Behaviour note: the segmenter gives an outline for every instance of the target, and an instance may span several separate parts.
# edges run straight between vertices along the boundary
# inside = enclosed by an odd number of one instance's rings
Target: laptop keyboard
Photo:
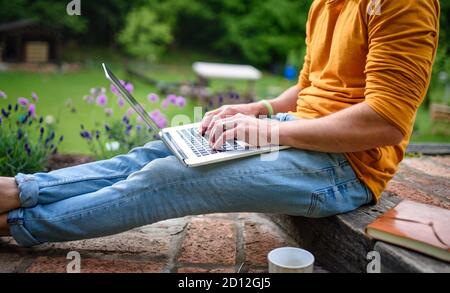
[[[210,146],[208,140],[200,134],[197,127],[192,128],[179,130],[177,132],[187,144],[191,149],[196,156],[201,157],[223,152],[241,150],[245,150],[245,148],[239,145],[237,142],[233,143],[226,142],[223,146],[221,150],[213,150]]]

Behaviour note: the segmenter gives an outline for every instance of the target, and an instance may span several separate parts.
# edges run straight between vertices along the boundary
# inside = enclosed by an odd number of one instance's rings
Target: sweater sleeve
[[[366,79],[365,102],[382,117],[398,128],[405,136],[411,133],[417,110],[426,94],[430,82],[432,66],[437,48],[439,29],[439,2],[435,0],[384,0],[378,1],[366,0],[368,5],[378,2],[382,5],[378,9],[370,10],[368,6],[367,13],[368,51],[365,71]]]

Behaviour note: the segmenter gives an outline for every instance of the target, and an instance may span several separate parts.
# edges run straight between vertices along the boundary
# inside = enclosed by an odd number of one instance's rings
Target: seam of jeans
[[[360,180],[359,179],[355,177],[356,178],[351,179],[341,182],[338,184],[336,184],[326,187],[315,190],[314,193],[318,193],[319,194],[324,192],[322,191],[327,191],[327,190],[335,188],[346,185],[353,185],[356,183],[362,184]]]
[[[99,177],[101,176],[95,177],[77,177],[76,179],[64,180],[51,181],[46,184],[39,185],[40,188],[45,188],[54,187],[60,185],[64,185],[76,183],[83,181],[93,181],[103,179],[111,179],[124,178],[128,177],[131,173],[127,174],[118,175],[110,176],[105,176]]]
[[[34,217],[26,218],[25,221],[36,221],[57,222],[69,218],[76,217],[95,210],[100,209],[106,206],[125,203],[130,201],[135,200],[136,196],[129,196],[137,194],[133,192],[128,192],[119,198],[115,200],[105,203],[104,204],[80,211],[74,212],[75,213],[61,215],[50,219],[48,218],[36,218]],[[207,182],[211,180],[211,178],[205,179],[201,179],[197,178],[194,180],[189,180],[187,183],[186,180],[181,180],[174,182],[166,183],[168,182],[164,182],[154,185],[159,185],[161,186],[151,188],[151,192],[156,192],[161,189],[170,187],[174,185],[180,185],[189,183],[200,182]],[[326,168],[325,169],[321,169],[314,172],[304,173],[306,172],[295,172],[291,171],[287,172],[279,172],[275,173],[284,175],[291,174],[310,174],[323,172]],[[241,177],[241,175],[237,175],[235,176],[227,176],[226,178],[234,177],[233,178]],[[225,177],[216,176],[215,179],[219,178],[223,178]],[[252,176],[262,175],[261,173]],[[265,175],[270,172],[265,172],[264,175]]]
[[[308,209],[307,216],[312,216],[317,209],[318,205],[318,203],[320,200],[322,194],[325,198],[327,195],[329,190],[332,190],[334,193],[334,189],[346,185],[352,185],[352,187],[356,183],[362,184],[360,180],[357,178],[353,178],[355,179],[350,179],[345,181],[338,184],[337,184],[323,188],[318,189],[313,192],[312,191],[310,205]],[[367,197],[367,191],[366,193],[366,199]],[[363,188],[365,188],[364,185]]]

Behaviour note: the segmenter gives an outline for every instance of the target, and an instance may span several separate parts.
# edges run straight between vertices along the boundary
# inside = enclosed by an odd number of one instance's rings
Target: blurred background
[[[104,158],[151,139],[152,134],[145,130],[139,120],[105,79],[100,66],[101,62],[107,62],[133,93],[164,126],[174,115],[183,114],[193,117],[193,106],[200,106],[207,110],[229,103],[246,102],[257,99],[274,97],[296,82],[305,51],[305,26],[311,0],[188,0],[111,0],[81,1],[81,16],[69,16],[66,12],[67,0],[0,0],[0,107],[4,112],[0,138],[0,160],[11,162],[15,147],[27,156],[57,153],[86,154],[99,158]],[[441,38],[431,86],[425,101],[418,114],[413,138],[415,142],[450,142],[449,108],[450,102],[450,34],[447,30],[450,25],[450,1],[441,1]],[[263,73],[258,79],[200,78],[192,65],[197,61],[251,65]],[[6,130],[6,120],[14,118],[15,126]]]

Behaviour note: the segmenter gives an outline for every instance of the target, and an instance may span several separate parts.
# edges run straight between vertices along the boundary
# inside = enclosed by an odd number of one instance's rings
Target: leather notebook
[[[445,261],[450,263],[450,210],[430,205],[404,200],[395,207],[388,211],[366,227],[366,234],[373,238],[407,248]]]

